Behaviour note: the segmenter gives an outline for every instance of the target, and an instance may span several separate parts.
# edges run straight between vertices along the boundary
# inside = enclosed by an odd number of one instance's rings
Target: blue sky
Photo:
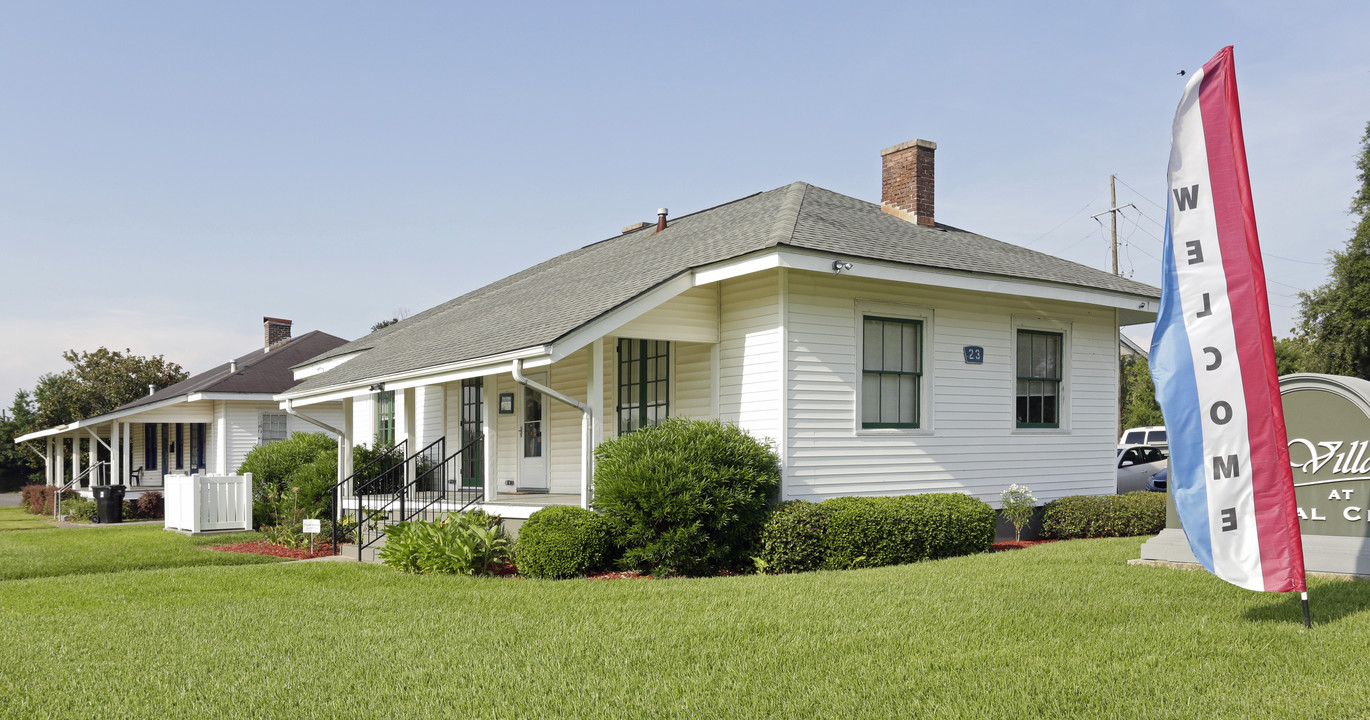
[[[259,344],[262,315],[293,318],[297,333],[317,328],[351,339],[400,309],[417,312],[544,259],[610,236],[666,206],[676,216],[799,180],[868,200],[879,200],[879,149],[916,137],[937,141],[937,220],[1101,268],[1108,267],[1106,228],[1087,216],[1108,209],[1108,174],[1119,175],[1119,203],[1137,203],[1120,220],[1122,269],[1139,280],[1157,285],[1170,123],[1188,72],[1233,43],[1258,223],[1269,270],[1274,331],[1284,335],[1293,323],[1296,292],[1324,282],[1326,253],[1347,241],[1358,143],[1370,117],[1369,3],[1172,3],[821,3],[386,4],[341,2],[130,3],[8,2],[0,14],[0,239],[4,269],[0,309],[0,405],[45,372],[62,371],[61,350],[104,346],[166,356],[196,373]]]

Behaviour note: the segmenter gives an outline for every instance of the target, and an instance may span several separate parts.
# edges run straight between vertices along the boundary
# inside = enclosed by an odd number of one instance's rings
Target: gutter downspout
[[[293,401],[288,399],[283,402],[282,406],[286,413],[336,434],[339,439],[338,444],[337,471],[338,475],[337,482],[341,483],[345,478],[343,474],[345,470],[344,455],[344,449],[347,444],[345,431],[331,426],[321,421],[297,411],[293,407]]]
[[[518,383],[578,409],[583,413],[582,432],[582,462],[581,507],[588,509],[589,494],[592,469],[592,435],[593,413],[590,406],[525,377],[522,372],[523,359],[515,359],[512,364],[512,377]]]

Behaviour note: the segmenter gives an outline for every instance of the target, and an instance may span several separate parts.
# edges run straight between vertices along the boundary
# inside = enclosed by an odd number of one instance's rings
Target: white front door
[[[545,399],[541,393],[521,385],[522,399],[519,418],[519,469],[517,490],[521,492],[548,492],[548,426]],[[528,378],[545,385],[546,375],[529,374]]]

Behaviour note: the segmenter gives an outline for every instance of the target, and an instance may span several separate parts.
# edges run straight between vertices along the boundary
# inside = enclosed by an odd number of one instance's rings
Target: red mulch
[[[1038,540],[1010,541],[992,543],[991,552],[998,552],[1024,548],[1045,543],[1056,542],[1059,540],[1053,539],[1036,539]]]
[[[209,549],[218,551],[260,554],[277,557],[299,559],[307,559],[332,556],[333,554],[331,543],[319,546],[312,552],[307,548],[301,549],[292,549],[262,541],[253,541],[226,545],[214,546]]]
[[[608,580],[631,579],[649,579],[652,577],[644,575],[636,571],[611,571],[609,572],[604,572],[588,575],[586,579],[593,580]]]

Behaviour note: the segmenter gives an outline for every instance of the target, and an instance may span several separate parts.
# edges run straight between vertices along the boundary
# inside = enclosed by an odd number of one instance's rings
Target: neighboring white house
[[[297,384],[289,367],[345,344],[345,340],[317,330],[292,339],[290,320],[264,318],[264,347],[127,404],[108,413],[17,437],[15,442],[41,441],[45,458],[47,485],[63,485],[75,479],[83,494],[89,497],[91,481],[120,483],[129,486],[126,497],[133,498],[150,489],[161,490],[165,475],[234,475],[246,455],[254,446],[286,437],[295,431],[319,432],[323,429],[283,412],[272,397]],[[342,425],[342,402],[332,402],[312,408],[310,415],[328,424]]]
[[[407,453],[445,437],[447,455],[476,440],[479,457],[463,458],[463,481],[480,486],[479,504],[508,518],[526,517],[541,504],[588,504],[593,482],[592,449],[601,441],[672,416],[723,419],[773,442],[783,464],[782,498],[817,500],[839,496],[961,491],[997,506],[1001,491],[1013,482],[1029,484],[1039,500],[1115,491],[1119,326],[1154,321],[1159,291],[1153,287],[933,221],[933,143],[919,140],[884,150],[884,201],[877,205],[803,183],[792,184],[678,218],[629,226],[622,234],[569,252],[335,349],[295,368],[301,383],[278,397],[283,407],[308,409],[319,403],[345,403],[345,443],[407,442]]]

